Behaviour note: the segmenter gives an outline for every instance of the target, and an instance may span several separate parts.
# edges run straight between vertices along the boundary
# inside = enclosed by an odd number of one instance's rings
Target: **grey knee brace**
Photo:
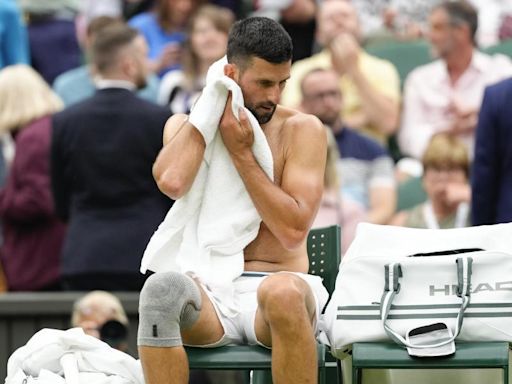
[[[157,273],[149,277],[145,283],[139,297],[139,314],[138,345],[162,347],[182,346],[180,330],[191,327],[198,319],[201,308],[201,292],[193,279],[186,275],[175,272],[168,272],[164,273]]]

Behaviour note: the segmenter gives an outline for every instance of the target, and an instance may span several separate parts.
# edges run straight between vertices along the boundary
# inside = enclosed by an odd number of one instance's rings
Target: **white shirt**
[[[400,148],[403,153],[420,160],[432,135],[448,129],[454,117],[449,110],[450,105],[454,103],[462,108],[480,108],[485,87],[512,75],[512,63],[509,58],[503,55],[490,56],[475,50],[470,65],[453,86],[444,61],[440,60],[421,66],[412,71],[405,81],[403,111],[401,127],[398,137]],[[472,155],[474,143],[474,133],[461,136]]]

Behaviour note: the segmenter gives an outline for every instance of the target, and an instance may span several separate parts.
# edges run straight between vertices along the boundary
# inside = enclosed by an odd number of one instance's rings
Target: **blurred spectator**
[[[423,36],[427,29],[427,16],[433,4],[431,0],[375,0],[371,1],[363,0],[351,0],[356,8],[362,24],[363,35],[365,42],[370,44],[374,43],[385,42],[382,40],[407,40],[419,38]]]
[[[9,132],[15,139],[15,157],[5,186],[0,192],[0,214],[3,230],[3,243],[0,249],[0,255],[10,291],[51,290],[60,288],[60,252],[65,232],[65,225],[58,220],[54,210],[50,186],[49,156],[51,132],[51,115],[62,109],[62,103],[40,76],[31,68],[22,64],[7,67],[0,71],[0,132]]]
[[[156,0],[154,10],[142,13],[129,20],[129,24],[140,31],[149,46],[149,51],[148,56],[151,61],[150,68],[153,72],[163,76],[166,72],[180,68],[181,64],[182,45],[185,41],[186,37],[185,29],[191,16],[198,7],[205,0]]]
[[[229,30],[234,20],[234,15],[227,9],[212,5],[204,5],[192,16],[187,32],[187,38],[183,52],[182,60],[183,66],[182,70],[171,71],[164,76],[161,82],[158,98],[159,104],[169,106],[173,113],[188,113],[205,85],[206,74],[210,65],[225,55],[226,51]]]
[[[512,132],[511,127],[512,111],[510,107],[512,98],[512,79],[508,79],[489,87],[485,91],[476,132],[475,155],[472,172],[472,224],[477,225],[503,223],[512,221]]]
[[[168,110],[138,98],[132,91],[144,86],[147,73],[146,59],[147,49],[144,39],[133,29],[125,25],[113,25],[103,30],[94,40],[92,48],[92,59],[100,79],[97,83],[99,89],[93,97],[72,106],[55,116],[51,156],[52,186],[58,215],[70,221],[62,255],[62,269],[64,288],[70,290],[141,290],[145,277],[139,273],[140,261],[148,240],[171,207],[172,201],[160,193],[152,177],[152,165],[162,146],[163,127],[170,114]]]
[[[87,50],[87,41],[88,27],[93,20],[105,16],[115,19],[123,19],[122,6],[123,0],[82,0],[79,13],[76,20],[77,28],[77,34],[80,44]]]
[[[427,201],[414,207],[410,210],[399,212],[393,219],[391,224],[409,227],[436,229],[457,228],[470,226],[469,204],[471,197],[469,182],[469,160],[468,151],[464,143],[455,136],[445,133],[433,135],[428,145],[422,159],[424,171],[423,178],[423,185],[428,197]]]
[[[394,212],[396,203],[396,194],[393,171],[393,162],[383,147],[374,140],[360,134],[348,127],[341,117],[342,95],[337,84],[339,84],[339,76],[333,69],[313,69],[302,79],[301,88],[303,98],[301,106],[304,111],[316,116],[333,131],[341,157],[338,174],[340,178],[343,197],[357,203],[366,213],[365,221],[378,224],[386,224]]]
[[[300,84],[305,74],[314,68],[334,68],[340,77],[339,86],[344,98],[343,109],[343,118],[347,125],[363,132],[385,143],[388,136],[394,132],[398,123],[400,90],[399,77],[395,67],[390,63],[367,54],[359,45],[359,24],[355,9],[349,2],[340,0],[331,0],[323,2],[319,9],[317,20],[317,39],[325,47],[323,51],[309,58],[298,61],[292,65],[291,77],[282,94],[282,103],[289,106],[298,107],[300,102]]]
[[[71,317],[71,323],[72,327],[81,327],[85,333],[106,342],[112,347],[120,350],[124,352],[128,352],[128,334],[129,322],[127,316],[120,300],[114,295],[105,291],[96,290],[88,293],[79,299],[74,303]]]
[[[328,142],[326,166],[324,180],[324,190],[319,209],[312,225],[312,228],[318,228],[337,224],[341,227],[342,233],[342,245],[341,254],[345,253],[355,236],[356,227],[359,222],[364,221],[365,215],[364,209],[359,205],[346,198],[342,198],[341,191],[340,180],[337,168],[340,157],[337,144],[333,134],[330,128],[326,126]]]
[[[31,63],[32,67],[37,70],[50,86],[58,75],[70,69],[78,67],[81,63],[82,57],[76,34],[75,18],[79,9],[79,2],[75,0],[23,0],[21,4],[27,18]]]
[[[86,64],[74,69],[72,69],[58,76],[55,80],[53,86],[54,91],[61,97],[66,107],[81,101],[91,96],[95,93],[96,87],[94,83],[94,69],[92,64]],[[83,44],[89,57],[93,39],[105,28],[116,23],[125,23],[119,19],[106,16],[102,16],[91,21],[87,29],[87,37]],[[160,83],[158,77],[153,74],[148,74],[146,81],[147,85],[142,89],[137,91],[137,94],[144,99],[157,103],[158,88]]]
[[[507,29],[510,34],[510,19],[512,16],[512,1],[508,0],[469,0],[472,5],[477,9],[479,27],[476,36],[476,40],[479,47],[487,47],[496,44],[501,40],[512,37],[512,35],[507,33]]]
[[[0,69],[6,66],[21,63],[28,64],[29,60],[28,44],[27,33],[18,7],[15,0],[8,0],[0,2]]]
[[[398,138],[401,151],[405,154],[419,160],[422,156],[431,136],[438,132],[449,132],[461,138],[467,145],[471,156],[478,113],[485,86],[504,78],[512,74],[512,65],[507,57],[500,55],[492,57],[475,50],[475,33],[478,27],[476,10],[466,1],[455,1],[453,2],[444,2],[434,7],[430,17],[430,40],[434,53],[440,59],[417,68],[410,73],[405,82],[404,106],[402,123]]]
[[[253,0],[251,16],[262,16],[269,17],[280,22],[287,31],[292,39],[293,47],[294,47],[292,60],[293,62],[311,56],[313,49],[316,23],[315,18],[317,10],[317,0]]]

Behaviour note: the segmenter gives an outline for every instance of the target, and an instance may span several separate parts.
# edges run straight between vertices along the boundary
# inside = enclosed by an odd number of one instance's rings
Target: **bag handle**
[[[380,305],[380,315],[382,324],[388,336],[395,342],[410,348],[436,348],[451,343],[458,335],[462,327],[464,312],[470,301],[470,289],[473,259],[469,256],[464,258],[457,258],[456,262],[457,266],[457,275],[458,279],[457,290],[457,296],[461,298],[462,302],[457,317],[456,328],[454,334],[451,338],[438,343],[427,345],[416,345],[407,341],[399,334],[386,324],[393,300],[395,296],[400,290],[400,279],[403,275],[402,268],[400,263],[394,263],[385,265],[385,285],[383,294]]]

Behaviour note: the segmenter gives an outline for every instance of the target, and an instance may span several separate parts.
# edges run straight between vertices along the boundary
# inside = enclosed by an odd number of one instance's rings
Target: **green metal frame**
[[[509,366],[509,342],[456,342],[456,353],[450,356],[434,358],[416,358],[409,356],[405,348],[393,343],[357,343],[353,344],[352,357],[352,384],[362,384],[362,371],[367,368],[380,369],[485,369],[490,368],[503,370],[503,383],[508,384]]]
[[[241,346],[228,346],[210,349],[186,347],[190,369],[235,370],[252,370],[264,372],[265,382],[271,379],[271,351],[259,346]],[[341,253],[341,235],[339,226],[335,225],[329,227],[312,229],[308,235],[307,246],[310,265],[309,273],[322,277],[327,290],[331,294],[334,289]],[[326,349],[324,345],[317,344],[319,374],[318,383],[326,383]]]

